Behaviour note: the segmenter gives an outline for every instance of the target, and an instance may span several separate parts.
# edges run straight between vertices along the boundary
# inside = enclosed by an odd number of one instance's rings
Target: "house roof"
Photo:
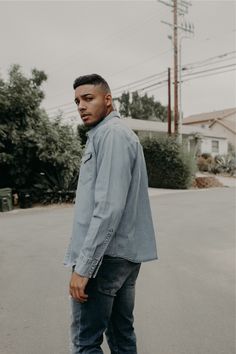
[[[167,123],[163,122],[147,120],[136,119],[130,118],[121,118],[121,121],[127,126],[133,130],[142,131],[164,132],[167,132]]]
[[[219,124],[226,128],[228,130],[235,134],[236,134],[236,118],[235,121],[222,120],[224,121],[217,119],[215,119],[209,126],[210,129],[214,124]]]
[[[135,131],[141,131],[160,132],[167,133],[168,129],[168,125],[167,122],[152,121],[128,118],[121,118],[121,122],[127,126],[131,129]],[[185,125],[187,126],[182,125],[182,134],[187,135],[192,135],[198,133],[199,133],[206,137],[212,137],[222,139],[226,139],[226,136],[217,134],[210,129],[208,128],[203,128],[191,125]],[[172,133],[173,131],[173,127],[174,123],[172,121]]]
[[[236,113],[236,107],[228,109],[216,111],[203,113],[189,116],[183,119],[183,125],[192,124],[204,122],[217,120],[221,120],[232,115]]]

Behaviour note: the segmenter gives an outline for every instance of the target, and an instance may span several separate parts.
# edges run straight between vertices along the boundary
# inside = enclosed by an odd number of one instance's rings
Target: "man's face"
[[[79,86],[75,90],[75,101],[77,105],[80,116],[85,126],[90,127],[94,126],[97,124],[106,116],[112,111],[112,98],[110,93],[106,93],[100,85],[95,85],[88,84]]]

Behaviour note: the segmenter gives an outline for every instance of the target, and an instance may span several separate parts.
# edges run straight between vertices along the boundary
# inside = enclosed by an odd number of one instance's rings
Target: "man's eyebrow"
[[[90,93],[86,93],[86,94],[81,95],[81,97],[92,96],[94,95]]]
[[[89,93],[85,93],[87,94],[82,94],[81,96],[82,98],[86,98],[88,96],[93,96],[93,94]],[[79,102],[79,99],[77,98],[74,99],[75,102]]]

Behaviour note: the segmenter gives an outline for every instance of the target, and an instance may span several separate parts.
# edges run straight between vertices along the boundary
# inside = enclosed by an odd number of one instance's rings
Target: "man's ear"
[[[105,98],[107,107],[111,107],[112,105],[112,97],[110,93],[106,94]]]

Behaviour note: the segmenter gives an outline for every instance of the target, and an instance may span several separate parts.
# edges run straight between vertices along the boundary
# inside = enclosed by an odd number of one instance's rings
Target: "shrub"
[[[141,140],[147,167],[149,186],[152,187],[164,188],[179,189],[186,189],[190,187],[192,183],[192,180],[196,170],[196,165],[193,156],[181,147],[174,138],[145,138]]]
[[[208,188],[219,187],[223,187],[223,185],[216,177],[208,176],[206,177],[196,177],[194,181],[192,186],[195,188]]]
[[[199,171],[204,172],[210,172],[214,165],[214,158],[211,156],[212,155],[208,153],[204,153],[199,156],[198,155],[197,162],[197,166],[199,170]]]
[[[53,122],[45,121],[44,125],[42,125],[40,131],[35,132],[35,134],[40,134],[40,136],[36,136],[37,146],[37,157],[38,161],[37,166],[34,171],[34,176],[31,187],[33,191],[32,192],[35,198],[42,202],[45,200],[64,201],[70,199],[67,195],[73,195],[72,192],[76,190],[77,181],[79,172],[79,168],[82,151],[81,146],[76,134],[70,126],[62,125],[61,119],[58,119]]]
[[[197,164],[199,171],[206,172],[210,172],[216,174],[222,173],[226,173],[232,175],[233,175],[236,169],[236,158],[232,151],[231,153],[230,153],[226,155],[217,155],[213,158],[211,154],[205,153],[201,154],[197,159]]]
[[[232,175],[233,175],[236,170],[236,158],[233,156],[229,154],[227,155],[219,155],[215,156],[214,161],[214,165],[210,171],[216,174],[219,173],[226,173]]]
[[[89,131],[89,128],[84,125],[80,124],[77,127],[77,131],[81,144],[82,147],[85,147],[87,139],[86,133]]]

